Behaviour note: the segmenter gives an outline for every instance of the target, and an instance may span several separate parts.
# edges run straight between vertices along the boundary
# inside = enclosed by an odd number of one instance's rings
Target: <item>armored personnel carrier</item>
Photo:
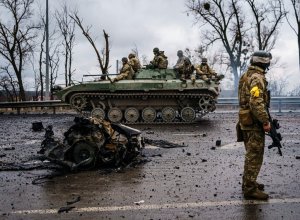
[[[179,79],[175,70],[171,69],[149,69],[143,68],[135,74],[134,80],[122,80],[112,83],[111,80],[92,81],[83,83],[68,87],[56,92],[56,96],[63,101],[70,104],[71,107],[81,113],[90,114],[94,117],[101,117],[115,123],[120,122],[129,124],[142,123],[192,123],[197,117],[201,117],[215,110],[215,106],[220,89],[218,81],[212,81],[208,83],[200,79],[192,80],[188,79],[183,81]]]

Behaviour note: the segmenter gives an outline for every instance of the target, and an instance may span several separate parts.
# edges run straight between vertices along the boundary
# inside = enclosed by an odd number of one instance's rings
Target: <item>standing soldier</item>
[[[129,65],[128,61],[129,60],[125,57],[122,58],[122,63],[123,65],[120,71],[120,74],[115,78],[114,78],[112,82],[114,82],[124,79],[132,79],[133,77],[134,72],[131,66]]]
[[[128,55],[129,60],[129,64],[132,68],[134,71],[135,74],[140,68],[141,70],[141,65],[139,60],[136,56],[135,54],[131,53]]]
[[[180,77],[181,80],[190,79],[191,77],[192,71],[193,73],[194,68],[189,58],[183,55],[183,51],[182,50],[178,50],[177,54],[178,58],[176,65],[175,64],[174,68],[178,73]]]
[[[153,68],[164,69],[166,69],[168,65],[168,61],[166,56],[164,55],[164,51],[160,51],[157,47],[153,49],[154,57],[152,61],[149,62],[151,63]]]
[[[244,141],[245,149],[246,150],[245,157],[243,179],[242,189],[246,199],[251,199],[266,200],[270,196],[263,192],[264,186],[265,185],[257,183],[257,177],[260,171],[263,162],[263,158],[265,141],[265,132],[269,132],[271,128],[268,115],[266,108],[269,100],[267,89],[267,81],[265,77],[266,71],[270,64],[270,61],[272,57],[270,53],[263,51],[258,51],[253,53],[252,57],[250,61],[251,64],[247,71],[241,76],[239,83],[239,104],[240,108],[239,113],[239,122],[237,126],[238,131],[242,133],[239,141]]]

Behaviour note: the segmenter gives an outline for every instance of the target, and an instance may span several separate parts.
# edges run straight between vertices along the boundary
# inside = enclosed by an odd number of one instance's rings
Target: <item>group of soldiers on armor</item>
[[[207,64],[207,58],[202,58],[201,64],[197,66],[193,66],[189,58],[183,55],[183,51],[179,50],[177,53],[178,59],[176,65],[172,68],[178,73],[179,77],[182,81],[186,81],[186,79],[191,79],[193,83],[197,79],[201,79],[210,84],[212,80],[216,82],[220,80],[225,76],[219,75]],[[141,67],[140,62],[134,53],[129,53],[128,58],[124,57],[122,59],[122,63],[123,65],[120,71],[120,73],[117,77],[113,79],[113,83],[114,82],[124,79],[133,79],[135,74]],[[153,50],[154,56],[153,60],[145,67],[151,69],[167,69],[168,65],[168,57],[164,53],[164,51],[160,51],[156,46]],[[196,73],[195,77],[193,74],[194,70]]]
[[[139,69],[141,69],[141,65],[139,60],[134,53],[130,53],[128,56],[128,58],[124,57],[122,59],[122,63],[123,65],[120,71],[120,74],[115,78],[114,78],[112,82],[115,82],[124,79],[133,79],[134,76],[136,72],[138,72]]]
[[[207,58],[202,58],[201,64],[196,66],[192,65],[192,64],[189,58],[183,55],[183,51],[180,49],[177,53],[178,59],[176,64],[174,68],[179,74],[181,80],[192,79],[193,83],[194,82],[196,78],[201,79],[210,84],[211,80],[216,81],[222,80],[221,79],[225,76],[221,75],[217,75],[217,74],[212,68],[211,69],[207,63]],[[196,75],[194,76],[192,75],[195,69]]]

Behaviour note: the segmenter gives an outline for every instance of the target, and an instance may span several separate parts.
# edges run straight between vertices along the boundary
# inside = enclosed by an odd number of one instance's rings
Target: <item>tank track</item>
[[[152,99],[163,100],[173,99],[182,100],[190,99],[197,100],[203,100],[203,109],[199,106],[196,108],[192,108],[195,112],[195,118],[203,117],[205,115],[215,110],[216,99],[216,95],[208,91],[204,91],[200,93],[177,93],[179,92],[167,93],[155,92],[143,93],[139,92],[137,93],[133,92],[125,93],[86,93],[84,92],[80,93],[76,93],[71,96],[69,100],[69,104],[79,113],[85,116],[90,116],[93,108],[100,108],[91,103],[91,100],[96,100],[100,103],[107,102],[109,100],[119,99],[130,100],[135,100],[133,99],[142,100]],[[140,120],[132,122],[126,120],[123,113],[121,122],[125,124],[189,124],[195,121],[184,121],[181,117],[176,114],[176,119],[170,121],[166,121],[160,118],[157,118],[153,121],[144,121],[142,115],[139,115]],[[118,106],[108,106],[104,105],[99,107],[104,109],[106,119],[108,116],[108,111],[112,108],[118,108]],[[169,106],[161,105],[161,109]],[[182,108],[178,103],[178,108]]]

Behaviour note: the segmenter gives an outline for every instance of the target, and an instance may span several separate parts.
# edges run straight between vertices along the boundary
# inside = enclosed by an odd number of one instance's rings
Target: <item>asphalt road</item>
[[[107,172],[102,170],[86,171],[65,174],[51,179],[44,179],[36,184],[32,184],[35,179],[53,172],[49,169],[41,169],[5,171],[0,171],[0,219],[248,219],[300,219],[300,131],[298,127],[300,123],[300,113],[286,113],[276,116],[281,125],[280,131],[283,137],[283,157],[278,156],[275,149],[265,151],[265,160],[258,181],[265,184],[265,191],[270,194],[270,199],[265,202],[246,200],[242,197],[241,184],[241,178],[243,170],[244,151],[243,144],[235,142],[235,133],[236,113],[211,113],[194,124],[186,125],[139,125],[131,126],[141,130],[144,137],[156,140],[164,140],[185,145],[187,147],[171,148],[164,148],[147,145],[143,152],[144,157],[149,162],[119,171]],[[40,121],[45,125],[52,124],[56,137],[61,138],[63,133],[71,125],[74,115],[0,115],[0,165],[6,164],[17,165],[40,163],[34,159],[40,146],[44,133],[31,131],[32,122]],[[221,140],[221,146],[216,146],[216,140]],[[267,145],[271,140],[267,138]]]

